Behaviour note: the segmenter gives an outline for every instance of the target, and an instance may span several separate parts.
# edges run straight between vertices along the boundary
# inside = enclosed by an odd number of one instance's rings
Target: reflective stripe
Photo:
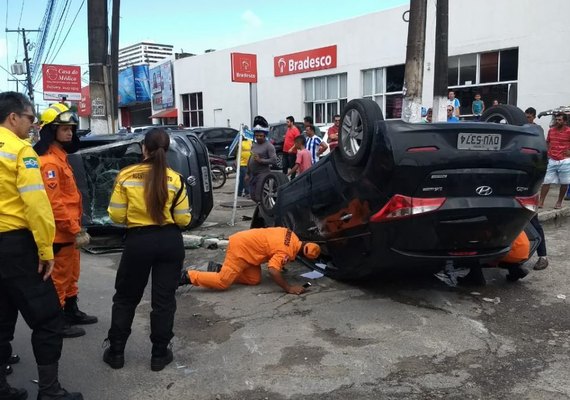
[[[144,182],[126,181],[122,183],[122,186],[127,187],[144,187]]]
[[[122,204],[118,203],[110,202],[109,207],[117,208],[122,209],[128,208],[126,204]]]
[[[173,214],[176,215],[185,214],[189,214],[190,212],[190,210],[188,209],[184,209],[182,210],[174,210]]]
[[[17,155],[5,152],[0,152],[0,157],[2,157],[15,161],[17,159]]]
[[[22,193],[33,191],[44,190],[44,185],[42,184],[38,184],[36,185],[31,185],[25,186],[18,188],[18,190],[21,194]]]
[[[168,186],[167,184],[168,188],[176,192],[180,189],[179,188],[172,184],[168,184]]]

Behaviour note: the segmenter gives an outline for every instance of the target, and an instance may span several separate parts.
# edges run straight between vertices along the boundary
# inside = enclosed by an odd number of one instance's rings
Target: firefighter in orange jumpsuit
[[[207,269],[211,272],[192,270],[186,270],[182,272],[180,285],[188,284],[221,290],[225,290],[235,282],[247,285],[258,285],[261,281],[261,264],[267,262],[269,272],[274,282],[288,293],[298,295],[304,292],[304,287],[296,285],[289,285],[282,276],[281,272],[287,263],[294,260],[300,252],[309,259],[316,259],[320,253],[320,247],[314,243],[303,243],[294,232],[282,227],[269,228],[253,229],[236,233],[230,237],[225,259],[222,265],[217,268],[211,268],[216,265],[212,262]]]
[[[78,283],[80,272],[80,255],[79,248],[89,243],[89,236],[81,227],[82,205],[81,195],[77,187],[72,169],[67,159],[67,155],[78,150],[79,146],[79,139],[76,134],[78,119],[64,104],[56,103],[43,112],[41,116],[42,127],[40,131],[40,139],[34,148],[40,157],[41,172],[45,188],[51,204],[56,224],[56,233],[54,241],[55,264],[52,276],[65,317],[66,323],[62,333],[62,337],[76,337],[85,335],[85,330],[73,325],[97,323],[97,318],[86,314],[79,310],[77,303]]]

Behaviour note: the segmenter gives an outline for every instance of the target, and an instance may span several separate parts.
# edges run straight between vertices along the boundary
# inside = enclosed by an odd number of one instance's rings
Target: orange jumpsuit
[[[515,240],[512,244],[510,252],[500,260],[500,262],[512,264],[518,264],[528,260],[530,251],[530,243],[526,233],[522,231]]]
[[[81,230],[82,202],[81,195],[76,184],[72,169],[67,160],[67,152],[55,144],[51,144],[48,150],[44,155],[40,156],[41,172],[45,188],[51,204],[55,220],[56,228],[54,243],[55,249],[61,247],[55,255],[55,265],[52,275],[52,279],[56,288],[61,305],[64,306],[66,298],[77,296],[78,292],[78,283],[80,271],[80,252],[75,247],[75,237]]]
[[[261,280],[261,264],[268,261],[268,267],[281,271],[286,263],[294,260],[302,247],[302,243],[292,231],[281,227],[267,228],[255,229],[239,232],[229,237],[229,242],[223,266],[219,272],[209,272],[192,270],[188,271],[192,285],[222,290],[226,289],[235,282],[247,285],[258,285]]]

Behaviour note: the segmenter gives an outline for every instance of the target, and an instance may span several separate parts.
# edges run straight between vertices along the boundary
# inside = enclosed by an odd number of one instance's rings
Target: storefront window
[[[448,66],[448,86],[454,86],[458,85],[459,73],[459,59],[458,55],[453,57],[449,57]]]
[[[498,68],[499,52],[492,52],[490,53],[485,53],[481,54],[480,63],[481,67],[480,72],[480,83],[497,82],[498,80]]]
[[[509,49],[511,50],[500,51],[500,72],[499,81],[513,81],[518,79],[518,49]]]
[[[333,115],[342,112],[342,106],[346,104],[347,82],[346,74],[341,74],[305,79],[303,80],[305,107],[306,115],[312,116],[315,124],[328,124],[333,122]]]
[[[462,55],[459,60],[460,65],[459,66],[460,70],[459,77],[460,85],[470,85],[476,83],[477,55],[477,54],[470,54],[466,55]]]
[[[518,53],[518,48],[484,53],[455,56],[449,58],[449,88],[454,90],[457,98],[461,101],[460,112],[462,116],[470,117],[472,113],[471,107],[476,93],[480,94],[486,107],[490,107],[494,99],[503,104],[517,105]]]
[[[194,127],[200,127],[204,125],[203,118],[203,101],[202,92],[197,92],[199,93],[194,93],[182,95],[183,113],[183,121],[185,126]]]
[[[405,66],[403,65],[398,65],[385,68],[379,68],[362,71],[363,77],[363,97],[368,98],[374,101],[379,105],[387,119],[394,119],[401,118],[402,104],[402,94]]]

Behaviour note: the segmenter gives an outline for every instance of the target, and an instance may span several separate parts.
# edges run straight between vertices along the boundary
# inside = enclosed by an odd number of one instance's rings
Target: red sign
[[[232,82],[257,83],[257,63],[255,54],[231,53]]]
[[[44,64],[42,67],[44,100],[61,100],[65,97],[68,101],[77,101],[81,100],[81,67],[77,66],[54,65]]]
[[[89,117],[91,114],[90,90],[89,86],[86,86],[81,89],[81,98],[78,104],[78,115],[82,117]]]
[[[280,76],[303,73],[313,71],[336,68],[337,64],[337,45],[331,46],[295,53],[274,57],[274,76]]]

